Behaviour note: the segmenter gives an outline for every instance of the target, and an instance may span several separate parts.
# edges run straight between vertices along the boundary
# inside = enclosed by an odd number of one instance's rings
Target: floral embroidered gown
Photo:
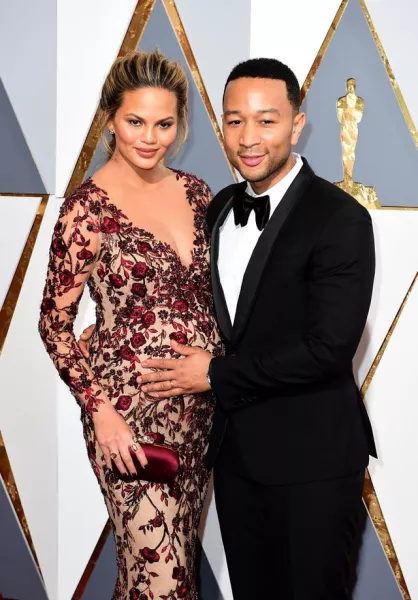
[[[207,184],[192,175],[175,170],[176,178],[183,183],[189,204],[194,212],[194,245],[191,265],[186,267],[169,244],[158,240],[152,233],[133,225],[102,189],[89,179],[64,201],[51,243],[48,275],[41,308],[40,334],[60,375],[80,404],[84,434],[89,458],[100,485],[113,524],[119,573],[112,600],[146,600],[155,598],[196,600],[195,547],[198,527],[209,478],[203,462],[212,420],[213,398],[211,393],[182,396],[158,401],[139,390],[136,380],[141,371],[140,359],[174,356],[169,339],[204,348],[217,355],[222,350],[214,319],[209,267],[209,237],[205,223],[205,214],[211,195]],[[174,484],[170,486],[146,482],[131,478],[122,480],[107,467],[96,439],[91,415],[104,393],[136,434],[148,434],[176,449],[180,460],[180,470]],[[91,341],[89,361],[83,358],[73,333],[73,324],[82,292],[86,282],[96,306],[96,328]]]

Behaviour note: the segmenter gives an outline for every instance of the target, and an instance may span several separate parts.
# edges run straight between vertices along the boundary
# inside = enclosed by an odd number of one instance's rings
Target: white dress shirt
[[[244,275],[249,261],[256,244],[262,232],[256,226],[254,209],[250,213],[246,227],[235,226],[233,209],[232,208],[220,229],[218,264],[220,279],[232,323],[234,322],[237,304]],[[296,162],[292,169],[277,183],[260,196],[269,195],[271,208],[270,213],[270,218],[282,199],[291,184],[298,174],[303,165],[300,155],[294,153]],[[248,182],[246,192],[255,197],[259,196],[253,190]]]

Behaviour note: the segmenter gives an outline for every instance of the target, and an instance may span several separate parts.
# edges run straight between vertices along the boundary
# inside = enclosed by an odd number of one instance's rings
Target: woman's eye
[[[136,119],[133,119],[129,120],[129,123],[135,126],[136,126],[140,125],[140,121]]]
[[[170,128],[172,125],[172,123],[168,122],[164,123],[160,123],[160,128],[165,130],[166,129]]]

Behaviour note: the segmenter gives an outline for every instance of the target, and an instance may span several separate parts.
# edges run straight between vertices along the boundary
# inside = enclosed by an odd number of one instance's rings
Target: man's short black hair
[[[294,73],[288,66],[273,58],[255,58],[240,63],[233,68],[226,82],[224,90],[224,95],[229,82],[242,78],[260,78],[280,80],[285,82],[287,90],[288,99],[295,111],[298,112],[301,104],[301,90],[297,79]]]

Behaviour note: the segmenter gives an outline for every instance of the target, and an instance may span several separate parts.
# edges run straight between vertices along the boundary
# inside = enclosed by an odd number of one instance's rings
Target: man
[[[223,128],[228,157],[246,181],[227,187],[216,195],[208,212],[208,224],[212,231],[212,277],[216,313],[227,355],[214,358],[202,349],[173,344],[173,348],[186,357],[181,360],[149,360],[143,365],[164,370],[142,377],[142,389],[160,398],[214,388],[217,400],[215,419],[206,461],[208,467],[214,467],[215,497],[225,551],[235,600],[272,599],[291,600],[347,599],[348,558],[362,499],[363,480],[369,454],[376,455],[371,427],[352,374],[352,360],[365,325],[371,298],[375,266],[373,234],[370,216],[351,196],[315,175],[305,160],[292,152],[306,121],[300,110],[300,87],[291,69],[273,59],[253,59],[240,64],[232,70],[225,86]]]

